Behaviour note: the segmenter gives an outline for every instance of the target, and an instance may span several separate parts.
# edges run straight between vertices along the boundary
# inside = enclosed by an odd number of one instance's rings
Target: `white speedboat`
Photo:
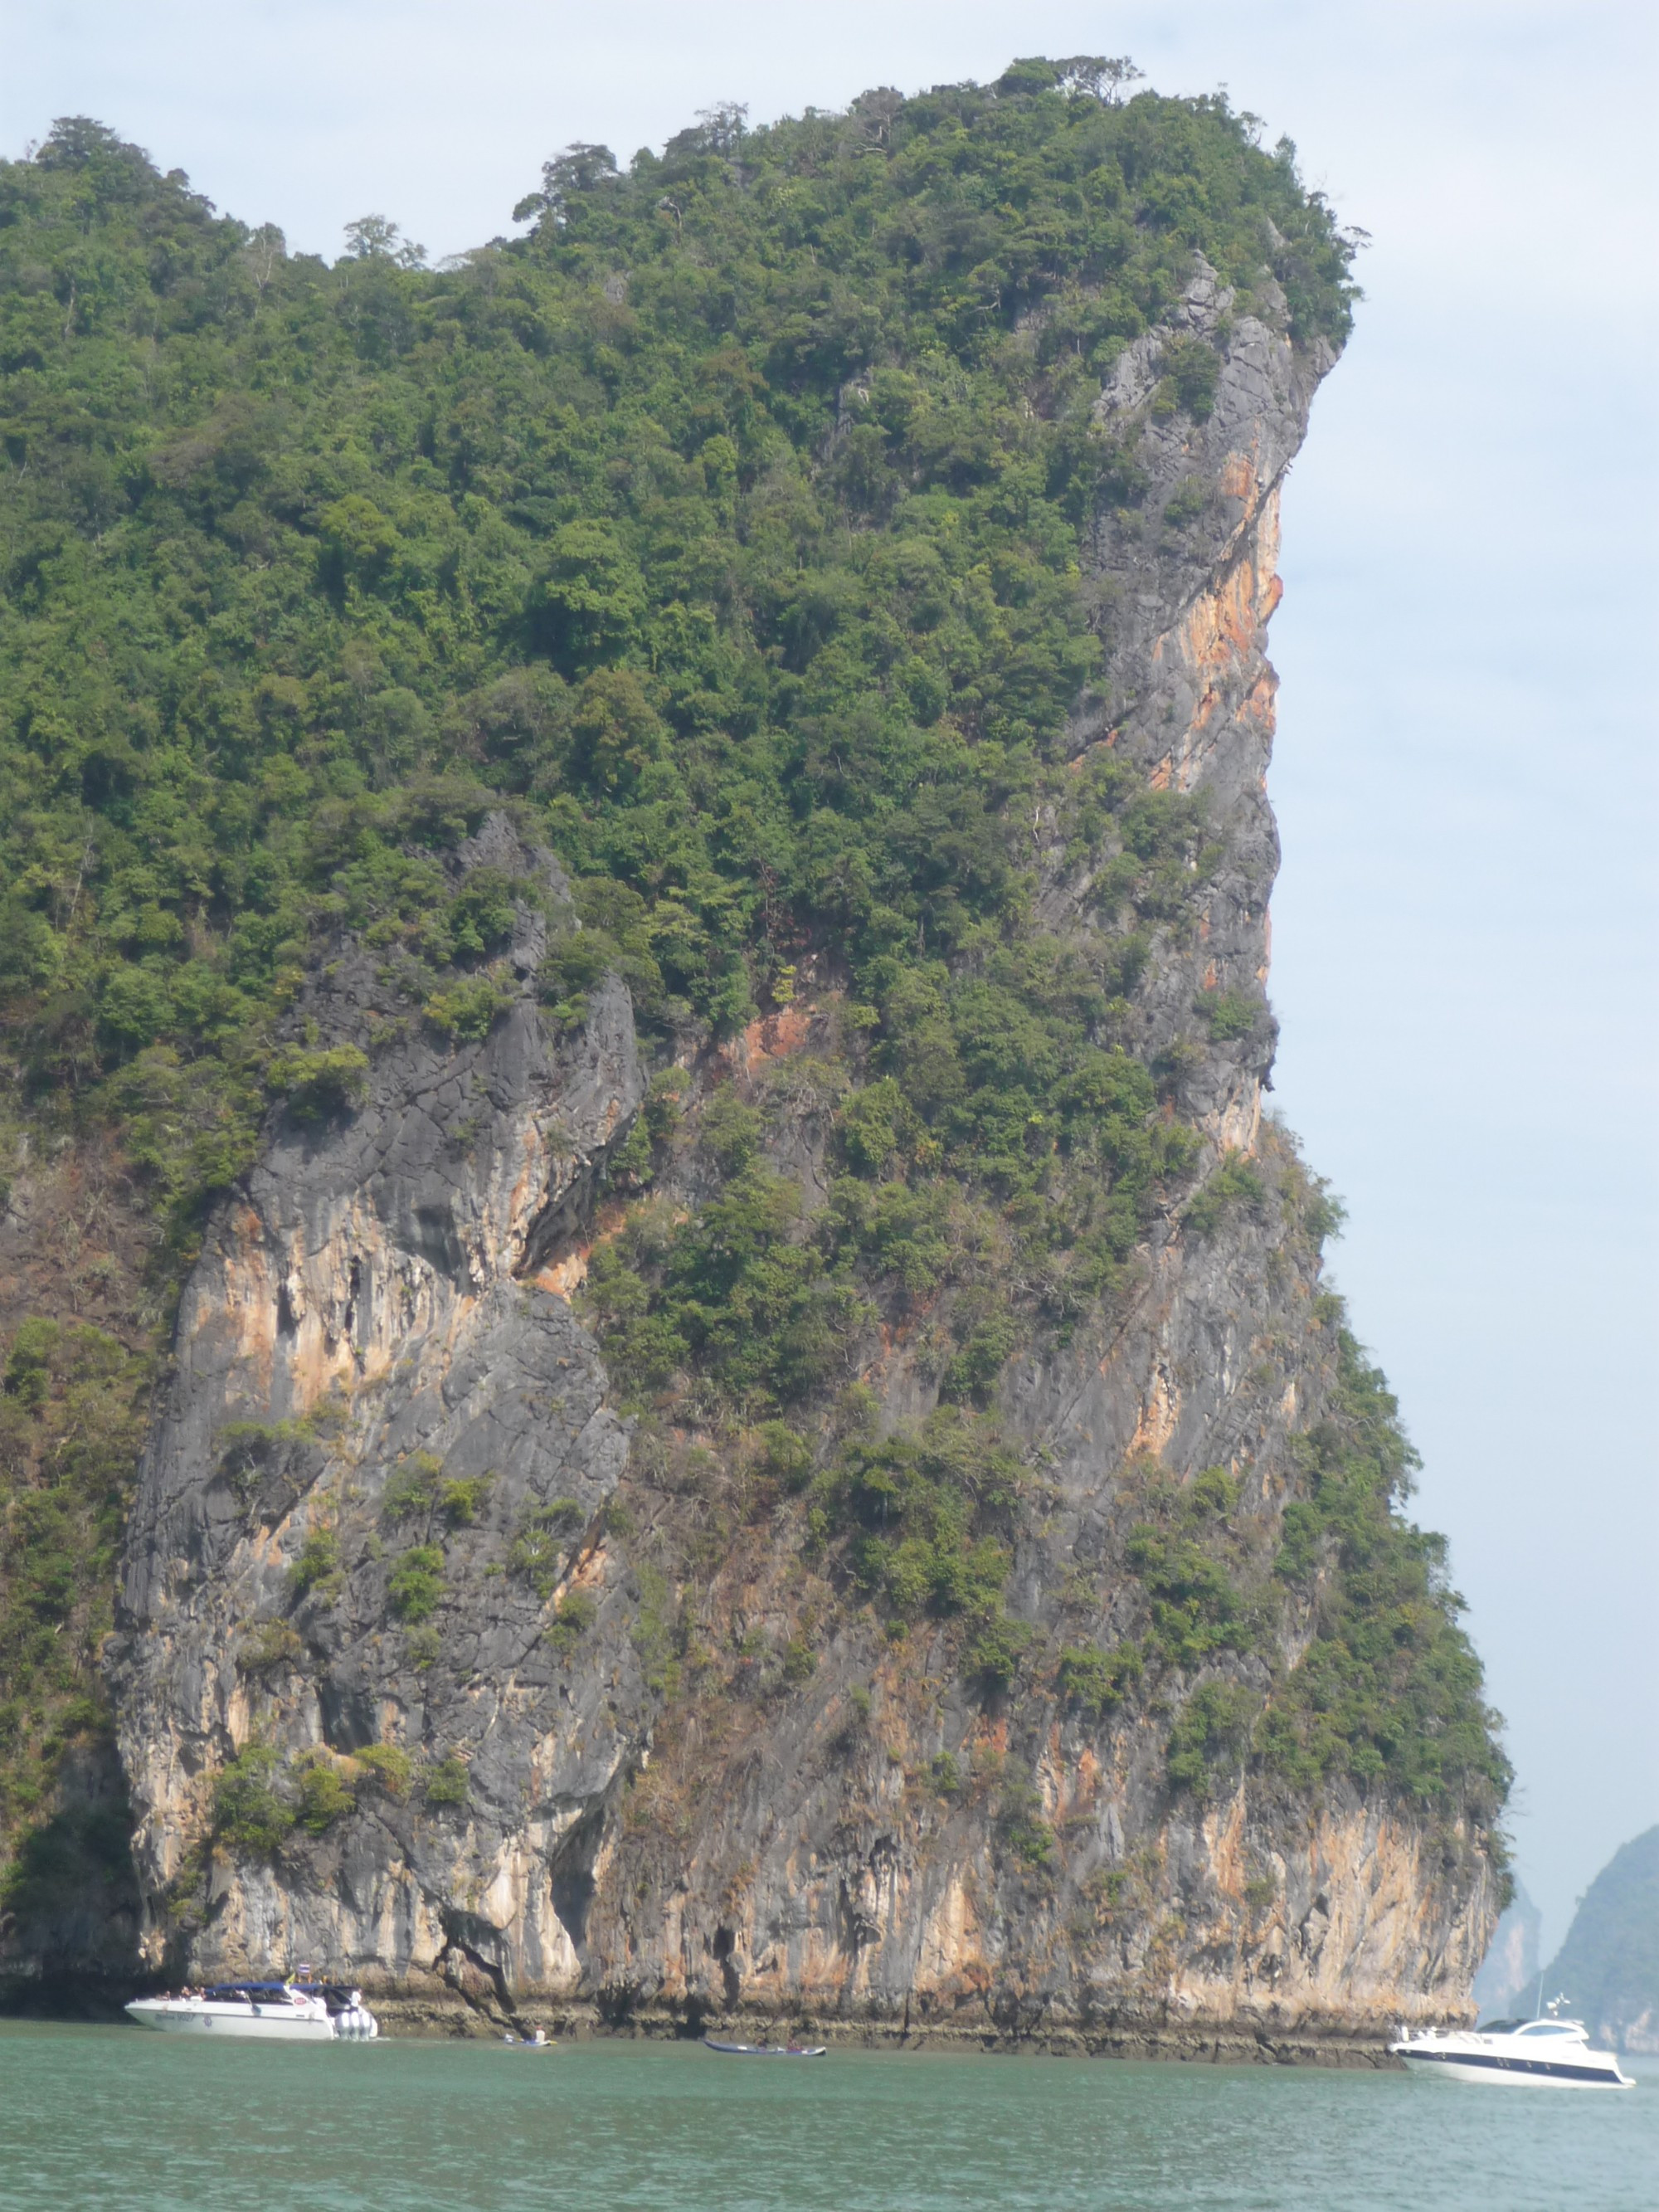
[[[1635,2082],[1622,2073],[1614,2053],[1590,2049],[1587,2028],[1580,2022],[1549,2017],[1526,2020],[1497,2020],[1474,2030],[1443,2031],[1431,2027],[1416,2033],[1401,2028],[1387,2048],[1412,2072],[1438,2075],[1460,2081],[1540,2086],[1631,2087]]]
[[[370,2039],[379,2035],[378,2023],[358,1990],[335,1984],[241,1981],[130,2002],[125,2009],[139,2024],[175,2033],[299,2042]]]

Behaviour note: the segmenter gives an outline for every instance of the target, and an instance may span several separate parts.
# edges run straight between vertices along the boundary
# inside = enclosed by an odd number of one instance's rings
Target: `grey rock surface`
[[[459,1943],[480,1893],[514,1895],[515,1972],[538,1981],[568,1959],[556,1871],[562,1843],[603,1798],[637,1724],[641,1686],[627,1656],[603,1679],[569,1668],[549,1624],[578,1587],[602,1620],[622,1601],[586,1539],[621,1476],[629,1449],[592,1344],[562,1299],[523,1272],[540,1238],[589,1201],[594,1174],[638,1109],[641,1079],[628,994],[614,981],[593,995],[584,1034],[556,1045],[524,985],[482,1041],[454,1047],[405,1019],[362,954],[347,954],[306,1006],[325,1042],[380,1020],[367,1097],[319,1121],[280,1115],[245,1191],[217,1217],[180,1309],[173,1386],[144,1462],[127,1545],[123,1642],[112,1662],[142,1876],[152,1902],[171,1894],[208,1825],[215,1778],[250,1742],[289,1756],[389,1747],[411,1763],[345,1838],[312,1849],[298,1882],[273,1869],[216,1887],[196,1955],[202,1972],[282,1948],[356,1960],[371,1925],[389,1970],[428,1971]],[[529,872],[509,828],[496,820],[458,855],[459,874],[480,863]],[[398,1605],[398,1565],[416,1551],[441,1555],[435,1603]],[[540,957],[541,917],[523,916],[511,964],[526,974]],[[428,1804],[420,1777],[465,1772],[459,1803]],[[521,1538],[538,1544],[536,1580],[505,1565]],[[159,1960],[163,1931],[152,1919],[148,1949]]]

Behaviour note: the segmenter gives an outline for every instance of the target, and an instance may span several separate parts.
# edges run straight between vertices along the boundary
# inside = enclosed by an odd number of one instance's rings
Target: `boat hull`
[[[771,2058],[800,2058],[820,2057],[826,2055],[825,2046],[757,2046],[706,2036],[702,2039],[705,2048],[720,2056]]]
[[[1431,2055],[1406,2051],[1396,2051],[1408,2073],[1475,2083],[1528,2087],[1595,2088],[1630,2088],[1635,2084],[1613,2064],[1550,2063],[1470,2053]]]
[[[168,2033],[225,2039],[259,2039],[289,2043],[331,2042],[337,2039],[334,2022],[326,2016],[301,2015],[271,2008],[195,2005],[158,2000],[138,2000],[125,2007],[129,2015],[141,2025]]]

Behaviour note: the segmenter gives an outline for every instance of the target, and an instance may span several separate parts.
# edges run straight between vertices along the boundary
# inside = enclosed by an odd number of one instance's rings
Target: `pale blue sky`
[[[1515,1824],[1522,1873],[1557,1942],[1578,1894],[1620,1843],[1659,1820],[1656,1441],[1656,832],[1659,827],[1650,675],[1659,484],[1652,416],[1656,209],[1648,158],[1656,58],[1649,7],[1601,0],[1302,0],[1081,6],[1061,0],[846,0],[831,10],[720,0],[579,7],[501,0],[39,0],[12,11],[0,97],[0,147],[15,154],[65,112],[97,115],[246,220],[280,222],[295,246],[333,254],[348,219],[381,210],[439,255],[502,231],[546,155],[573,137],[605,140],[624,158],[723,98],[747,101],[755,118],[842,103],[865,87],[994,76],[1015,53],[1129,52],[1161,90],[1230,92],[1299,143],[1305,173],[1373,236],[1356,337],[1323,395],[1286,501],[1285,603],[1274,624],[1282,722],[1272,787],[1285,841],[1272,988],[1285,1026],[1277,1101],[1352,1210],[1334,1268],[1425,1457],[1418,1510],[1445,1531],[1521,1777]]]

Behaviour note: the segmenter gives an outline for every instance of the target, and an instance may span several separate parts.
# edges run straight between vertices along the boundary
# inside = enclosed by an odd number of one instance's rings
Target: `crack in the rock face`
[[[512,1271],[519,1279],[533,1278],[552,1264],[561,1255],[561,1248],[578,1239],[589,1224],[608,1163],[630,1134],[637,1114],[629,1114],[605,1143],[580,1158],[569,1181],[545,1200],[525,1232],[520,1255]]]
[[[445,1978],[471,2009],[499,2026],[504,2022],[516,2031],[520,2024],[518,2008],[501,1966],[468,1941],[462,1929],[477,1927],[477,1922],[447,1907],[439,1915],[447,1936],[448,1952],[458,1954],[461,1966],[452,1963],[445,1968]],[[483,1996],[475,1978],[482,1978],[493,1993],[494,2007]],[[470,1977],[464,1969],[470,1966],[473,1972]]]
[[[603,1799],[587,1808],[562,1835],[550,1865],[550,1898],[577,1959],[585,1962],[587,1947],[587,1923],[596,1889],[595,1863],[602,1844],[606,1806]]]

